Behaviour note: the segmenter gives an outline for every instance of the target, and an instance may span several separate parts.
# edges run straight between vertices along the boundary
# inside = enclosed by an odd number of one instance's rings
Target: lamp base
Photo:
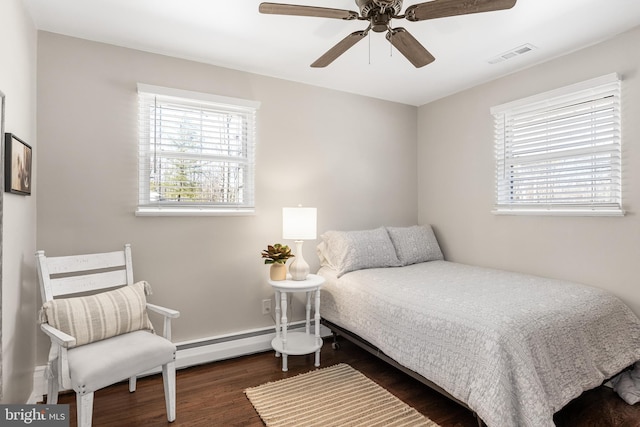
[[[289,272],[293,281],[299,281],[306,280],[310,270],[308,263],[304,260],[302,252],[303,241],[295,241],[296,247],[296,253],[293,261],[289,267]]]

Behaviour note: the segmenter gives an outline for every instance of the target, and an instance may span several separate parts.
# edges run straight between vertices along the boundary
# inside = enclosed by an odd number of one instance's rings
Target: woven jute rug
[[[414,426],[437,427],[439,426],[347,364],[339,364],[331,367],[320,369],[281,380],[246,389],[245,393],[266,425],[272,427],[282,427],[286,426],[297,427],[328,426],[397,427]]]

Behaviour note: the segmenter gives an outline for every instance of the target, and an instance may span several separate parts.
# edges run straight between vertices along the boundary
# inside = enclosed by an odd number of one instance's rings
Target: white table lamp
[[[317,209],[304,207],[285,207],[283,210],[283,239],[294,240],[296,245],[295,256],[289,268],[289,272],[293,280],[305,280],[309,272],[309,265],[304,259],[302,249],[304,240],[315,240],[317,231]]]

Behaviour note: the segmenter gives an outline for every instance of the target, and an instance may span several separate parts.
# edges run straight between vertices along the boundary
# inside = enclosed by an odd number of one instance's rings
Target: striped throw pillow
[[[145,294],[150,288],[147,282],[141,281],[132,285],[126,286],[110,291],[88,296],[59,299],[46,302],[43,306],[43,320],[52,326],[76,338],[76,346],[90,343],[137,330],[146,329],[153,331],[153,327],[147,315]]]

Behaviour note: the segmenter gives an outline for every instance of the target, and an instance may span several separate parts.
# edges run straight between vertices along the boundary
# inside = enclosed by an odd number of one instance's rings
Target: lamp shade
[[[317,209],[308,207],[284,207],[282,212],[283,224],[283,239],[298,240],[315,240],[317,231]]]

